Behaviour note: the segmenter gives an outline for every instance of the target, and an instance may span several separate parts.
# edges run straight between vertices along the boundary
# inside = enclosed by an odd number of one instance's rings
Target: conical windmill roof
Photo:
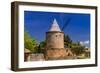
[[[57,19],[54,19],[53,24],[52,23],[51,27],[49,31],[60,31],[61,33],[61,30],[56,20]]]

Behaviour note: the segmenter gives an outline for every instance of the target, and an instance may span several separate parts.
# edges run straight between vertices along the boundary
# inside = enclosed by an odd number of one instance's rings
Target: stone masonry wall
[[[64,48],[64,36],[63,32],[47,32],[46,35],[46,48]]]

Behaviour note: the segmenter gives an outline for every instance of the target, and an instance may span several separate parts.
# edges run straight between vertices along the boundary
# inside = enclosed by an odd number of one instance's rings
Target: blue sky
[[[45,40],[45,32],[47,32],[50,28],[51,24],[52,25],[54,18],[56,19],[61,29],[65,23],[69,18],[71,19],[69,23],[65,29],[64,30],[65,35],[68,34],[74,42],[78,41],[84,43],[87,41],[88,42],[87,47],[89,47],[90,35],[90,14],[86,14],[72,13],[67,13],[51,12],[44,12],[28,11],[24,11],[24,28],[25,28],[24,30],[29,33],[29,35],[33,38],[34,38],[39,42]]]

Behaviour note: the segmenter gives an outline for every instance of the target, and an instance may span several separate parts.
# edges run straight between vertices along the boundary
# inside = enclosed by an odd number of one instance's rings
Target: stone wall
[[[28,53],[25,54],[25,59],[23,60],[28,61],[38,61],[51,60],[58,60],[71,59],[76,59],[77,57],[71,52],[70,48],[47,48],[49,49],[45,49],[44,52],[45,53],[35,53],[37,54],[31,53],[26,54]]]
[[[46,58],[45,56],[46,60],[55,60],[66,59],[73,58],[74,55],[73,54],[70,50],[71,49],[59,48],[54,48],[50,49],[47,49],[45,54]]]
[[[58,32],[54,31],[56,32],[47,32],[46,35],[46,48],[64,48],[64,33],[62,32]]]
[[[44,55],[45,54],[36,54],[30,53],[32,54],[29,54],[26,61],[41,61],[45,60]]]

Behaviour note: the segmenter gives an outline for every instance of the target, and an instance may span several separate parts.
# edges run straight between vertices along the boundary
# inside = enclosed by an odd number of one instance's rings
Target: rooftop
[[[60,31],[61,33],[61,30],[55,18],[53,22],[53,23],[50,28],[49,31]]]

